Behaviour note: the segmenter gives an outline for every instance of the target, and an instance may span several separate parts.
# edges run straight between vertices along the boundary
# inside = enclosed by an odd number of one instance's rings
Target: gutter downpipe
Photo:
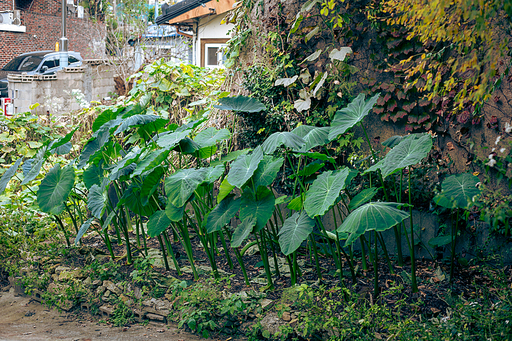
[[[193,29],[193,37],[194,35],[193,44],[193,65],[197,66],[201,66],[197,64],[197,57],[198,49],[197,44],[199,39],[198,37],[199,31],[198,33],[199,27],[199,19],[195,19],[195,29]]]
[[[66,25],[67,9],[67,5],[66,0],[61,0],[62,7],[61,12],[62,10],[62,26],[61,28],[62,32],[62,36],[60,39],[60,64],[63,68],[68,66],[68,40],[66,37]]]

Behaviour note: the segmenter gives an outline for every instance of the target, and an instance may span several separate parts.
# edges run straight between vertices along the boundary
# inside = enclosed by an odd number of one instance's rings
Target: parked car
[[[37,51],[22,54],[13,59],[0,70],[0,98],[4,97],[8,97],[8,86],[7,75],[10,74],[43,75],[51,75],[64,68],[60,66],[60,52],[50,51]],[[81,53],[69,51],[68,54],[68,67],[77,67],[82,65],[82,58],[80,54]]]

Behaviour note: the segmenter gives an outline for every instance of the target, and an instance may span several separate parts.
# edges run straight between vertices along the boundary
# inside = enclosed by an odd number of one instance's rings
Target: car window
[[[80,61],[76,58],[72,56],[69,56],[68,61],[69,64],[75,63]]]
[[[45,67],[45,66],[49,69],[55,68],[57,66],[56,63],[54,56],[53,58],[48,58],[50,59],[45,60],[41,67],[40,71],[42,72],[43,67]]]
[[[37,69],[43,58],[39,56],[27,56],[21,63],[18,68],[18,71],[26,72],[28,71],[32,71],[36,69]]]

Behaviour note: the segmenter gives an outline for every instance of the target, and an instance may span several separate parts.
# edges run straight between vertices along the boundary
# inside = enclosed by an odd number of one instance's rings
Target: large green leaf
[[[119,117],[121,112],[121,108],[113,107],[111,107],[100,113],[93,123],[92,127],[92,131],[95,132],[97,131],[107,123]]]
[[[21,158],[20,158],[5,172],[0,180],[0,194],[2,194],[5,190],[9,181],[13,177],[20,165],[23,159]]]
[[[239,188],[240,188],[251,178],[258,167],[259,163],[263,158],[263,152],[261,146],[258,146],[251,154],[247,155],[242,155],[235,161],[231,164],[231,168],[228,174],[227,179],[229,183]]]
[[[202,148],[213,146],[219,141],[227,139],[231,136],[229,130],[223,129],[219,130],[213,127],[210,127],[198,133],[194,140]]]
[[[170,148],[166,148],[164,149],[157,149],[152,151],[148,154],[141,160],[138,161],[135,169],[130,177],[132,178],[146,172],[151,171],[162,164],[168,157],[170,152]]]
[[[170,220],[170,221],[175,222],[182,220],[184,214],[185,206],[179,207],[174,206],[170,201],[169,197],[166,206],[165,213]]]
[[[480,181],[478,177],[468,173],[461,174],[448,176],[442,183],[442,192],[433,199],[436,204],[448,208],[462,208],[466,209],[474,205],[476,197],[480,194],[481,190],[476,186]]]
[[[349,204],[349,210],[353,210],[370,201],[375,195],[378,191],[378,188],[372,187],[370,188],[364,189],[364,190],[360,192],[354,197],[352,199]]]
[[[211,166],[207,168],[205,168],[206,174],[205,178],[205,182],[209,184],[213,183],[221,177],[225,170],[225,165],[221,164],[214,167]]]
[[[230,184],[227,180],[226,177],[221,183],[221,184],[219,187],[219,192],[217,198],[217,203],[220,203],[224,198],[228,196],[235,187],[235,186]]]
[[[404,136],[396,135],[386,139],[383,143],[382,141],[382,145],[387,147],[391,149],[392,148],[393,148],[400,143],[403,139],[407,137],[408,136]]]
[[[432,147],[432,137],[428,134],[425,133],[421,134],[412,134],[403,139],[399,144],[389,151],[386,157],[368,169],[364,173],[380,169],[384,178],[406,167],[414,165],[418,163],[428,155]]]
[[[318,160],[327,161],[335,165],[336,163],[335,159],[333,157],[317,152],[295,152],[295,154],[306,156],[310,158]]]
[[[306,142],[302,150],[307,151],[318,146],[322,146],[326,144],[330,141],[329,138],[330,127],[317,127],[305,125],[301,125],[291,131],[293,133],[301,137]]]
[[[99,219],[101,218],[104,212],[108,198],[107,192],[97,185],[95,183],[90,189],[87,198],[87,207],[91,212],[93,216]]]
[[[221,230],[225,225],[227,225],[236,214],[240,208],[240,200],[234,200],[234,196],[230,196],[223,200],[209,213],[207,220],[207,232],[210,233]]]
[[[129,152],[120,160],[115,165],[110,171],[109,179],[113,181],[118,179],[122,176],[126,175],[132,172],[136,168],[136,164],[133,164],[136,160],[143,152],[138,146],[136,146]]]
[[[248,217],[239,224],[235,229],[232,236],[231,245],[234,248],[240,247],[243,242],[249,235],[255,226],[257,221],[256,217]]]
[[[95,218],[90,218],[83,223],[78,231],[77,235],[75,239],[75,245],[78,245],[78,243],[82,237],[87,231],[91,225],[94,219]]]
[[[237,96],[235,97],[226,97],[218,99],[220,105],[213,106],[218,109],[225,110],[229,110],[239,112],[253,113],[262,111],[267,109],[261,102],[256,99],[244,96]]]
[[[261,146],[265,154],[270,154],[274,153],[277,148],[283,145],[293,150],[297,151],[302,149],[306,142],[303,138],[291,132],[276,132],[268,137]]]
[[[171,203],[177,207],[180,207],[184,205],[196,189],[205,179],[207,173],[205,169],[182,169],[166,178],[165,184],[165,191]]]
[[[375,95],[367,101],[365,101],[365,95],[361,93],[361,94],[356,97],[347,107],[342,109],[337,112],[331,124],[331,129],[328,137],[330,141],[334,140],[336,138],[341,134],[345,133],[346,131],[354,126],[362,120],[371,110],[379,98],[380,94]]]
[[[39,160],[36,159],[32,160],[30,169],[23,180],[21,184],[22,185],[24,185],[35,179],[39,174],[42,166],[45,160],[44,158],[40,158]]]
[[[301,212],[297,212],[295,213],[285,221],[279,232],[279,243],[282,251],[285,255],[289,255],[299,248],[303,241],[307,239],[307,238],[313,230],[315,223],[306,213],[305,210]]]
[[[101,164],[97,165],[90,165],[83,173],[82,178],[85,185],[87,189],[89,189],[95,184],[99,185],[102,183],[104,176],[104,170]]]
[[[160,118],[160,116],[154,115],[149,115],[146,114],[142,115],[136,115],[125,118],[124,118],[122,122],[116,130],[115,129],[114,135],[117,135],[129,129],[134,126],[143,125],[148,123],[153,122]]]
[[[156,237],[162,233],[164,231],[171,225],[171,221],[167,216],[165,212],[161,210],[159,210],[154,213],[150,218],[147,224],[147,231],[149,236],[152,237]]]
[[[356,209],[347,216],[337,231],[343,233],[350,233],[349,237],[346,241],[346,246],[351,244],[360,236],[366,232],[374,230],[379,232],[387,230],[400,223],[404,220],[409,217],[409,213],[396,208],[402,204],[387,202],[371,202]]]
[[[146,205],[151,197],[160,185],[160,181],[165,173],[164,167],[157,167],[152,171],[144,177],[140,192],[141,200],[142,205]]]
[[[57,164],[49,171],[41,182],[37,195],[37,202],[40,208],[43,212],[58,215],[64,210],[67,199],[74,185],[75,177],[75,173],[72,163],[62,168]]]
[[[199,151],[200,150],[200,146],[198,144],[188,137],[186,137],[180,141],[177,146],[172,149],[174,150],[184,154],[193,154]]]
[[[183,131],[178,131],[167,134],[160,137],[158,139],[156,143],[161,147],[163,148],[167,148],[167,147],[171,148],[175,147],[178,143],[188,136],[190,132],[190,130],[187,130]]]
[[[345,181],[349,173],[349,168],[345,168],[338,172],[334,173],[331,171],[324,172],[318,176],[306,193],[306,198],[304,204],[304,208],[310,217],[323,216],[328,209],[334,204],[339,195],[341,190],[345,187]]]
[[[117,205],[117,207],[125,206],[129,209],[136,214],[147,217],[151,216],[154,212],[158,210],[158,206],[155,202],[151,200],[147,204],[143,204],[141,194],[141,185],[132,183],[124,192],[122,196]]]
[[[275,158],[266,154],[263,159],[259,164],[257,169],[254,174],[253,179],[256,189],[260,186],[268,186],[272,184],[276,177],[284,161],[284,158]]]
[[[86,144],[79,157],[79,161],[77,166],[79,169],[85,166],[91,157],[102,147],[109,141],[110,136],[109,127],[103,127],[95,133],[97,136],[92,139]]]
[[[80,128],[80,126],[76,126],[73,130],[63,137],[62,137],[57,140],[53,141],[49,147],[51,149],[48,151],[56,153],[58,155],[63,155],[68,153],[71,147],[71,142],[70,144],[71,139],[76,131]]]
[[[226,162],[231,161],[236,159],[240,156],[248,154],[251,150],[250,148],[245,148],[247,149],[237,150],[232,152],[224,156],[221,156],[220,160],[218,159],[215,160],[210,163],[210,166],[216,166],[221,164],[225,164]]]
[[[246,188],[243,193],[241,198],[240,213],[240,220],[244,221],[248,218],[253,217],[257,217],[256,227],[257,231],[263,229],[274,212],[275,206],[275,198],[272,192],[267,187],[259,187],[255,195],[252,189]]]

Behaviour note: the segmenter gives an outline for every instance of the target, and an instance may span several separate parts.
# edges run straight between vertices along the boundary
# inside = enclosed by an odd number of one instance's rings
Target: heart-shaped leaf
[[[260,186],[268,186],[272,184],[276,177],[284,161],[284,158],[275,158],[271,156],[265,155],[263,159],[258,166],[258,167],[254,174],[253,179],[256,189]]]
[[[214,167],[211,167],[205,168],[206,174],[205,178],[205,182],[209,184],[213,183],[221,177],[225,170],[225,165],[221,164]]]
[[[99,219],[101,218],[104,212],[108,198],[107,193],[99,186],[95,184],[90,188],[87,198],[87,206],[93,215],[95,217]]]
[[[224,198],[228,196],[235,187],[235,186],[230,184],[227,180],[228,179],[224,179],[219,187],[219,192],[217,198],[217,203],[220,203]]]
[[[37,202],[40,208],[43,212],[58,215],[64,210],[67,199],[74,185],[75,177],[75,173],[72,163],[62,168],[57,164],[49,171],[41,182],[37,195]]]
[[[218,101],[221,104],[213,106],[218,109],[225,110],[229,110],[239,112],[253,113],[262,111],[266,110],[266,106],[256,99],[244,96],[238,96],[234,97],[229,97],[219,98]]]
[[[9,181],[13,177],[22,161],[22,158],[20,158],[5,172],[0,180],[0,194],[2,194],[5,190]]]
[[[377,101],[380,95],[380,94],[375,95],[367,101],[365,101],[365,94],[360,94],[345,108],[338,110],[331,124],[331,129],[329,133],[329,140],[331,141],[337,138],[341,134],[345,133],[349,129],[356,125],[358,123],[370,112]]]
[[[201,183],[205,180],[206,174],[206,169],[181,169],[165,179],[165,191],[171,203],[177,207],[182,207]]]
[[[160,116],[154,115],[149,115],[145,114],[147,115],[134,115],[127,118],[124,118],[122,122],[116,130],[115,129],[114,135],[117,135],[129,129],[134,126],[144,125],[148,123],[153,122],[160,118]]]
[[[292,134],[293,133],[303,138],[306,143],[302,149],[303,151],[307,151],[318,146],[322,146],[329,143],[329,135],[330,127],[317,127],[305,125],[302,125],[292,130]]]
[[[141,202],[143,205],[147,205],[149,200],[155,192],[159,187],[161,183],[162,178],[165,173],[164,167],[157,167],[147,175],[143,177],[143,181],[140,192]]]
[[[409,217],[409,213],[403,211],[397,208],[402,204],[387,202],[371,202],[356,209],[347,216],[337,231],[343,233],[350,233],[349,237],[346,241],[345,246],[352,244],[357,238],[366,232],[374,230],[379,232],[387,230],[400,223],[404,220]]]
[[[169,219],[164,211],[160,210],[154,213],[150,218],[147,224],[147,231],[149,236],[152,237],[156,237],[166,230],[171,224],[171,220]]]
[[[276,132],[268,137],[261,146],[265,154],[272,154],[279,147],[283,145],[293,150],[300,150],[307,142],[299,136],[291,132]]]
[[[295,213],[285,221],[279,232],[279,244],[283,253],[287,256],[297,250],[304,240],[306,240],[313,230],[315,223],[306,213],[305,210],[301,212],[297,212]]]
[[[352,199],[349,204],[349,210],[352,210],[351,211],[368,202],[374,197],[378,190],[378,188],[373,187],[371,188],[365,189],[359,193],[354,197]]]
[[[263,153],[262,149],[259,145],[251,154],[247,155],[242,155],[231,164],[231,168],[228,174],[227,179],[229,183],[239,188],[240,188],[251,178],[258,167],[259,163],[263,158]]]
[[[210,127],[198,133],[194,140],[198,145],[202,148],[213,146],[219,141],[221,141],[230,138],[231,135],[228,129],[223,129],[219,130],[213,127]]]
[[[87,189],[90,189],[95,183],[99,186],[102,182],[104,178],[103,173],[104,175],[104,170],[102,166],[100,165],[90,165],[83,173],[82,178],[85,185]]]
[[[258,231],[264,228],[274,211],[275,207],[275,198],[272,192],[267,187],[259,187],[256,194],[250,189],[246,188],[241,197],[240,214],[240,220],[244,220],[251,217],[256,217],[256,228]]]
[[[231,246],[234,248],[240,247],[243,242],[249,235],[255,226],[257,221],[256,217],[248,217],[247,219],[243,220],[241,224],[238,225],[233,233],[231,242]]]
[[[90,218],[83,223],[78,231],[77,235],[75,239],[75,245],[78,245],[78,243],[83,236],[87,231],[91,225],[94,219],[95,218]]]
[[[478,177],[468,173],[461,174],[448,176],[442,183],[442,192],[433,199],[436,204],[450,209],[455,207],[467,209],[474,205],[476,197],[482,192],[477,186],[480,181]]]
[[[175,222],[182,220],[184,213],[185,206],[179,207],[174,206],[170,201],[168,198],[167,202],[165,212],[170,221]]]
[[[386,157],[368,169],[362,174],[380,169],[384,178],[406,167],[419,163],[422,159],[426,157],[432,148],[432,139],[429,134],[423,133],[425,134],[412,134],[403,139],[399,144],[389,151]]]
[[[234,200],[234,196],[229,196],[224,200],[219,203],[209,214],[207,220],[207,232],[210,233],[214,232],[219,231],[226,225],[227,225],[236,214],[240,208],[240,200]]]
[[[191,130],[186,130],[184,131],[178,131],[168,134],[162,136],[158,138],[156,142],[160,147],[165,148],[174,148],[181,141],[189,135],[190,131]]]
[[[334,204],[339,195],[341,190],[345,187],[345,181],[349,173],[349,169],[346,168],[338,172],[334,173],[331,171],[324,172],[318,176],[306,193],[306,198],[304,204],[304,208],[310,217],[323,216],[328,209]]]

